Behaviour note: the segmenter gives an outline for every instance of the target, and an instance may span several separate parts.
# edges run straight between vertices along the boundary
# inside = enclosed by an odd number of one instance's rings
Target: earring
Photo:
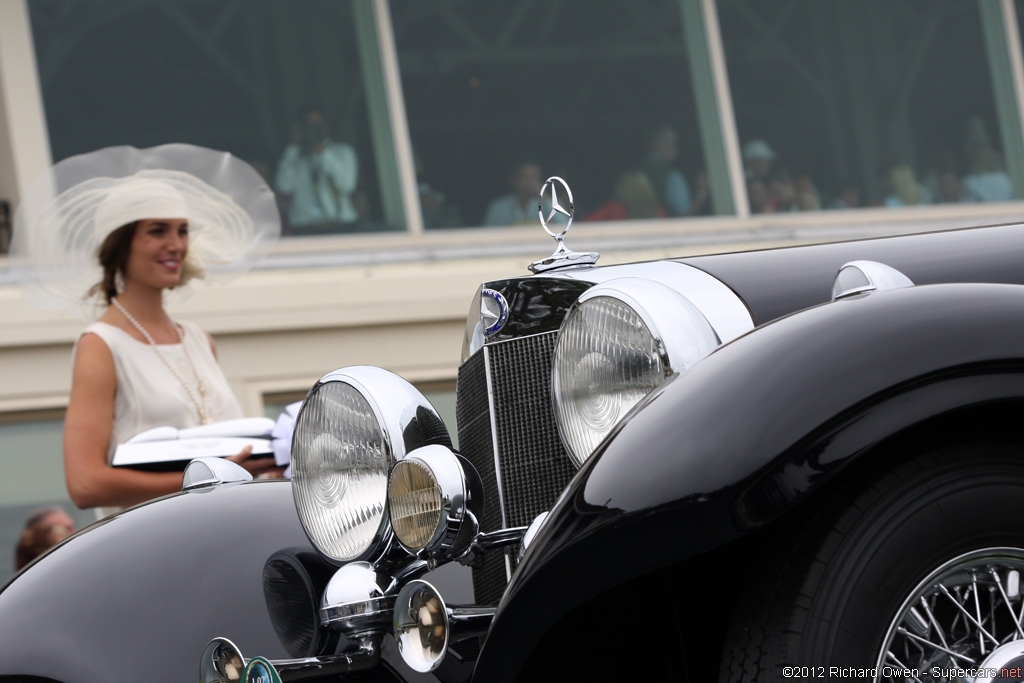
[[[124,292],[125,286],[125,280],[122,272],[118,272],[115,278],[115,289],[119,294]]]

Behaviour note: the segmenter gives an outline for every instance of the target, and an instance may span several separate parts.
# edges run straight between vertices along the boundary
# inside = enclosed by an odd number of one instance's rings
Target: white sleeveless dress
[[[199,426],[200,420],[195,403],[181,382],[168,368],[149,344],[138,340],[124,330],[106,323],[96,322],[87,327],[82,334],[94,333],[106,343],[114,359],[117,383],[111,439],[106,462],[111,463],[116,446],[142,431],[161,426],[180,428]],[[182,345],[187,346],[189,355],[206,387],[207,406],[212,422],[244,417],[242,410],[212,352],[207,336],[193,323],[181,322],[184,343],[160,345],[160,351],[198,396],[193,372]],[[97,508],[98,515],[104,516],[120,508]]]

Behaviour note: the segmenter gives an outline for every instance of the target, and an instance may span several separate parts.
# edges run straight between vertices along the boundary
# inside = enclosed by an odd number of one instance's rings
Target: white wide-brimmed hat
[[[171,144],[145,149],[123,146],[107,148],[62,160],[31,186],[16,211],[11,249],[12,264],[24,269],[21,278],[35,304],[66,310],[89,320],[101,312],[100,299],[87,299],[87,293],[103,276],[97,252],[108,235],[119,227],[143,219],[188,219],[190,236],[187,260],[190,270],[204,273],[205,281],[225,282],[247,271],[280,235],[280,218],[272,190],[251,166],[231,154],[186,144]]]

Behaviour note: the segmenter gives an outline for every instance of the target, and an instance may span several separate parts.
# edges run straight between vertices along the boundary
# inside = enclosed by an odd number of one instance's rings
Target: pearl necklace
[[[208,424],[212,422],[207,403],[207,393],[205,385],[200,376],[185,343],[183,330],[177,323],[171,322],[179,338],[186,359],[192,371],[198,393],[193,388],[178,371],[162,352],[152,336],[148,332],[126,309],[117,299],[113,298],[112,303],[124,316],[128,321],[146,340],[169,371],[177,378],[196,407],[199,419],[201,424]]]

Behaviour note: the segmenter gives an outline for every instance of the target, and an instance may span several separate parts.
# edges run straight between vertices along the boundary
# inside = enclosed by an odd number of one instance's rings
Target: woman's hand
[[[224,458],[239,465],[248,471],[253,477],[274,478],[282,478],[286,466],[277,466],[273,457],[252,458],[252,446],[247,445],[236,455]]]

